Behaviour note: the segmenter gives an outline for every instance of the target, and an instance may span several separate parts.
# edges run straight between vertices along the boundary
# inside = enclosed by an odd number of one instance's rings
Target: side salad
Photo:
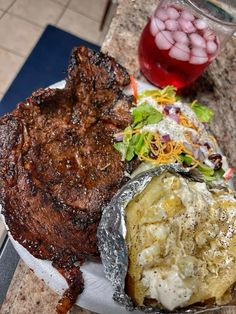
[[[230,179],[234,170],[228,167],[225,157],[220,153],[215,139],[206,131],[205,124],[212,120],[213,114],[212,110],[208,107],[201,104],[195,100],[190,104],[183,103],[177,95],[175,87],[171,86],[167,86],[163,89],[146,90],[139,94],[135,93],[136,99],[137,100],[131,110],[132,118],[132,123],[120,133],[114,135],[115,140],[114,147],[120,152],[122,160],[130,161],[137,156],[141,161],[152,165],[152,166],[169,163],[181,163],[184,167],[195,168],[202,174],[205,180],[210,181],[222,179]],[[134,85],[134,80],[131,84]]]

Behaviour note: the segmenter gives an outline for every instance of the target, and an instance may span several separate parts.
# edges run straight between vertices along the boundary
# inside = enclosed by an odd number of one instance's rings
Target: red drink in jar
[[[139,45],[139,59],[141,70],[147,79],[155,85],[162,87],[168,85],[173,85],[179,88],[186,86],[195,80],[204,70],[214,58],[219,50],[219,41],[216,33],[212,30],[204,19],[195,16],[185,9],[172,5],[158,8],[147,24],[142,33]]]

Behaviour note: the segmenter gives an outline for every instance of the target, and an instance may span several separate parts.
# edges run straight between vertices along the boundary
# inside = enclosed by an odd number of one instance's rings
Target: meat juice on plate
[[[161,87],[168,85],[173,85],[179,88],[186,86],[195,80],[204,70],[216,55],[219,49],[219,41],[215,33],[204,20],[196,17],[191,13],[186,10],[171,6],[164,8],[159,8],[151,18],[142,33],[139,45],[139,59],[141,70],[147,79],[152,83]]]

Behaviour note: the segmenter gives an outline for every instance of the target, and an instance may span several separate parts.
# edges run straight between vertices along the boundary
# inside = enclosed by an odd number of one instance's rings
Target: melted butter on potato
[[[228,301],[230,288],[236,281],[236,201],[232,193],[221,189],[209,190],[205,183],[193,182],[165,171],[160,177],[154,177],[144,190],[131,201],[126,208],[127,240],[129,252],[129,266],[127,280],[127,291],[137,304],[142,305],[148,300],[153,305],[166,308],[170,310],[213,299],[218,305]]]

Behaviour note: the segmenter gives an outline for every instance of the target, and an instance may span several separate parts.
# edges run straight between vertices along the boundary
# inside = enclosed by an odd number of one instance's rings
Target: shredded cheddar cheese
[[[176,100],[174,96],[170,96],[165,94],[161,95],[157,95],[159,94],[156,95],[153,97],[159,104],[164,105],[172,103],[174,103]]]
[[[172,104],[176,102],[176,88],[172,86],[167,86],[163,89],[149,90],[145,91],[138,96],[139,99],[146,96],[151,96],[155,101],[161,105]]]
[[[170,163],[181,162],[179,155],[182,153],[186,153],[191,156],[192,160],[192,164],[191,168],[195,168],[199,165],[199,161],[194,158],[191,152],[187,150],[184,146],[182,142],[178,142],[172,141],[165,142],[161,141],[161,139],[158,133],[155,133],[151,142],[150,148],[151,154],[153,156],[144,156],[143,153],[140,157],[139,155],[140,160],[148,161],[157,165]]]
[[[190,128],[197,130],[199,129],[186,117],[186,116],[181,113],[179,115],[179,123],[184,126]]]

